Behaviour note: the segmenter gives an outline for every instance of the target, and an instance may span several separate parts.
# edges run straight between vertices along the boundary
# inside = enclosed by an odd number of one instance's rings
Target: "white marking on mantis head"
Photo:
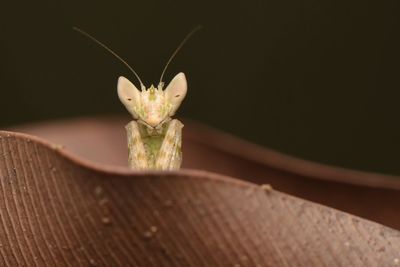
[[[187,83],[185,75],[181,72],[175,76],[165,90],[163,90],[161,82],[157,89],[153,85],[146,89],[140,91],[127,79],[121,76],[118,80],[118,96],[121,101],[134,118],[139,120],[152,127],[155,127],[168,119],[175,114],[186,95],[187,89]]]

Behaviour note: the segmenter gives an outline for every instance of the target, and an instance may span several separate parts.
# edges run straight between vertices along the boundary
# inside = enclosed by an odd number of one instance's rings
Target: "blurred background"
[[[194,27],[200,24],[204,26],[185,46],[171,64],[165,76],[167,84],[180,70],[186,72],[190,90],[178,114],[233,134],[250,141],[297,157],[349,168],[400,175],[400,126],[398,122],[400,113],[399,48],[399,10],[396,1],[383,0],[319,1],[315,0],[181,1],[158,0],[154,1],[45,1],[34,1],[3,1],[0,10],[1,33],[0,38],[0,127],[38,121],[107,114],[127,114],[117,97],[116,86],[118,76],[123,75],[138,83],[126,67],[97,45],[72,30],[72,26],[78,26],[108,45],[132,65],[146,85],[157,84],[164,64],[184,36]]]

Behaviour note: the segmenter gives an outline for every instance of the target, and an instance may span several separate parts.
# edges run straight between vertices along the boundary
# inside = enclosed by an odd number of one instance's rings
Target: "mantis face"
[[[147,89],[143,88],[140,92],[127,78],[121,76],[118,80],[118,95],[120,100],[131,114],[136,119],[153,128],[155,128],[167,121],[173,116],[179,107],[185,96],[187,91],[187,83],[185,75],[181,72],[175,76],[164,91],[161,84],[156,88],[152,86]]]

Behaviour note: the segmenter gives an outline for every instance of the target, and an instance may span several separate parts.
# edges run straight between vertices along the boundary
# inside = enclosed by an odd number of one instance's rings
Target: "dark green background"
[[[155,1],[3,1],[0,8],[1,35],[0,58],[0,126],[40,120],[98,114],[126,112],[117,99],[116,90],[117,76],[123,75],[135,80],[126,68],[103,50],[71,29],[74,24],[91,33],[114,49],[132,65],[146,83],[157,83],[162,68],[170,54],[188,31],[198,24],[204,25],[204,29],[191,39],[172,64],[166,75],[167,82],[179,71],[185,71],[189,82],[189,93],[178,115],[195,119],[252,141],[295,156],[336,165],[385,173],[400,174],[400,138],[399,26],[398,18],[400,13],[395,1],[280,0],[218,1],[213,0],[195,1],[179,1],[159,0]]]

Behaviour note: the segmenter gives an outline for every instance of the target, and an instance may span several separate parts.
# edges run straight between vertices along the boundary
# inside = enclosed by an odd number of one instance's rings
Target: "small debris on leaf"
[[[271,193],[273,190],[272,186],[269,184],[265,184],[261,185],[261,188],[267,193]]]

